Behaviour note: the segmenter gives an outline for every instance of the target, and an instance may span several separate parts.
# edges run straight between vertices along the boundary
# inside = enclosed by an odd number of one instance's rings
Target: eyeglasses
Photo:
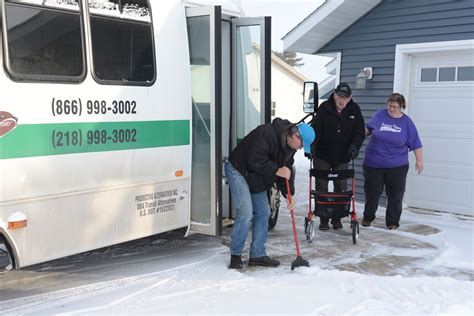
[[[340,99],[342,100],[346,100],[350,98],[350,96],[340,95],[336,93],[335,95]]]

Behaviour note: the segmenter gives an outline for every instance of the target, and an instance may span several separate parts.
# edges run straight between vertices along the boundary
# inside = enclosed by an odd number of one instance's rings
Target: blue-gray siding
[[[373,79],[367,81],[366,90],[353,90],[353,98],[361,107],[365,119],[367,122],[378,109],[385,107],[386,98],[393,92],[395,46],[401,44],[474,39],[474,0],[385,0],[353,24],[327,44],[315,53],[341,52],[341,82],[348,82],[353,88],[355,84],[355,77],[363,66],[373,66]],[[361,165],[364,154],[364,149],[357,161],[356,186],[357,198],[363,201],[363,176],[361,172]],[[385,204],[387,200],[383,196],[380,203]]]

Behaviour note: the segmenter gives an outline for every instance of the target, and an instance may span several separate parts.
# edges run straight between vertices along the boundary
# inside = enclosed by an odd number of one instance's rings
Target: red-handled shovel
[[[296,227],[294,215],[294,210],[293,207],[290,211],[292,220],[293,231],[296,248],[297,253],[297,257],[291,264],[291,270],[294,270],[295,267],[299,267],[304,266],[309,267],[309,262],[302,258],[299,247],[296,229]],[[292,197],[288,179],[286,179],[287,196],[290,204],[292,200]]]

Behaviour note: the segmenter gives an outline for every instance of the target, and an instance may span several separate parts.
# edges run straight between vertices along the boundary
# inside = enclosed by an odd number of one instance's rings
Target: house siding
[[[341,62],[340,81],[349,83],[355,89],[355,77],[362,67],[373,66],[373,78],[367,81],[366,89],[360,90],[353,89],[353,98],[361,107],[365,121],[368,122],[374,113],[378,110],[385,107],[387,97],[393,92],[395,53],[396,45],[403,44],[474,39],[474,0],[385,0],[378,5],[319,50],[315,54],[341,52]],[[364,200],[363,186],[362,163],[364,156],[366,141],[356,162],[356,196],[358,200]],[[381,205],[386,205],[386,197],[382,196]]]

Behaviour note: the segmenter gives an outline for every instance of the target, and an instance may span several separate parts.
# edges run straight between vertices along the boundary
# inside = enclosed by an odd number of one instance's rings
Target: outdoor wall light
[[[363,67],[357,76],[356,75],[355,83],[356,89],[365,89],[366,87],[366,80],[368,80],[372,79],[372,75],[373,71],[372,67],[364,67],[364,69]]]

